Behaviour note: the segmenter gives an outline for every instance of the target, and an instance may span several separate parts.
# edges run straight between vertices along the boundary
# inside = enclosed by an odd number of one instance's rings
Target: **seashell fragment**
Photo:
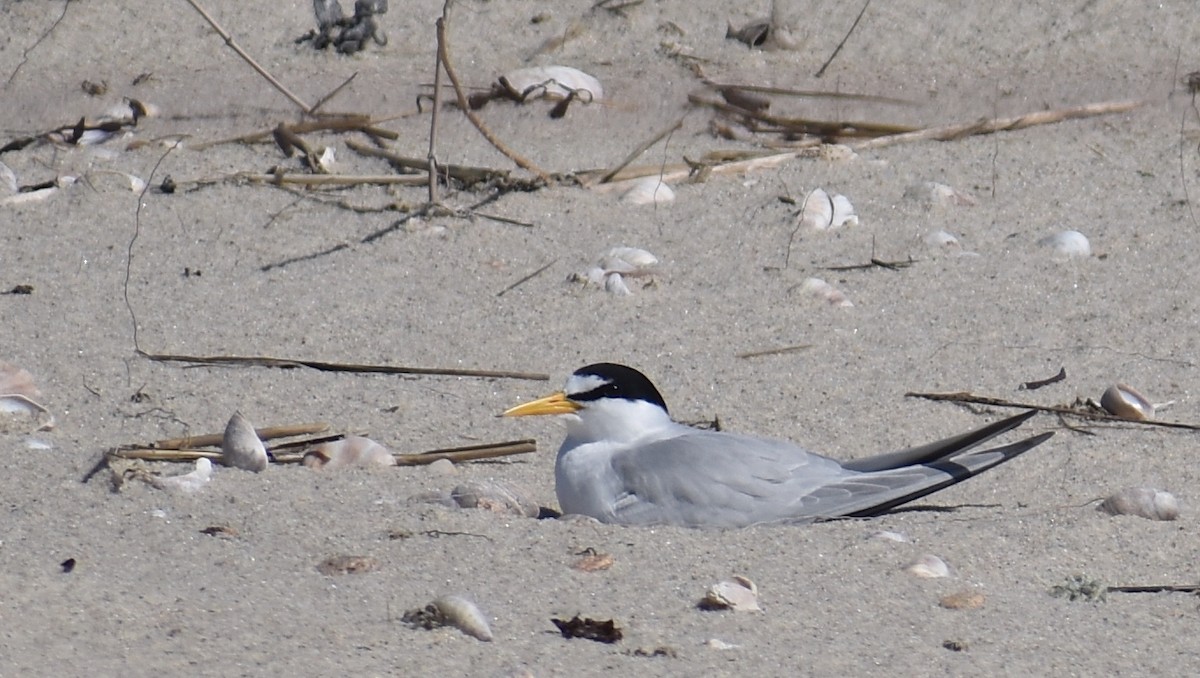
[[[950,570],[948,565],[940,558],[931,554],[926,554],[921,556],[904,568],[908,572],[916,576],[924,578],[942,578],[950,576]]]
[[[611,272],[605,278],[605,291],[618,296],[630,296],[632,292],[625,283],[621,274],[616,272]]]
[[[0,186],[4,187],[6,193],[14,194],[19,191],[19,185],[15,174],[12,169],[2,162],[0,162]]]
[[[699,609],[707,610],[762,611],[757,602],[757,587],[751,580],[743,576],[735,575],[731,581],[722,581],[709,587],[702,599],[698,604]]]
[[[497,514],[537,518],[540,512],[540,508],[536,501],[530,500],[528,493],[509,484],[493,481],[473,481],[456,486],[451,492],[451,498],[460,508],[475,508],[488,510]]]
[[[256,472],[261,472],[267,468],[269,461],[265,448],[251,424],[239,412],[235,412],[227,424],[222,441],[222,463],[228,466]]]
[[[32,374],[26,370],[6,362],[0,360],[0,431],[5,430],[10,423],[16,425],[16,419],[26,419],[35,426],[33,430],[51,430],[55,424],[54,417],[41,402],[42,394],[34,383]]]
[[[412,626],[430,630],[444,626],[453,626],[464,633],[482,641],[490,642],[494,637],[486,618],[476,605],[464,597],[457,595],[442,595],[424,608],[407,611],[402,618],[402,621]]]
[[[973,196],[959,191],[948,185],[936,182],[926,181],[909,186],[905,191],[905,197],[924,203],[927,207],[974,206],[979,203]]]
[[[880,530],[869,535],[869,538],[874,540],[898,543],[908,543],[909,539],[902,533],[889,530]]]
[[[800,291],[814,298],[825,302],[833,306],[846,308],[853,307],[853,303],[841,292],[825,281],[819,278],[811,277],[802,282],[799,287]]]
[[[499,78],[499,83],[511,98],[522,103],[539,98],[545,98],[552,101],[564,100],[570,97],[586,103],[602,100],[603,96],[603,87],[597,78],[575,68],[564,66],[543,66],[517,69],[509,72]]]
[[[628,277],[648,277],[654,273],[654,267],[658,262],[658,258],[644,249],[620,246],[609,249],[600,258],[598,265],[589,269],[583,273],[574,273],[567,280],[604,288],[608,292],[622,297],[632,293],[624,279]]]
[[[581,558],[570,565],[571,568],[582,572],[592,572],[610,569],[616,561],[611,554],[605,553],[597,553],[593,551],[584,554]]]
[[[1064,260],[1090,257],[1092,252],[1088,238],[1077,230],[1067,230],[1038,240],[1040,246],[1052,249],[1055,260]]]
[[[1125,419],[1136,421],[1145,421],[1153,419],[1155,414],[1155,405],[1136,390],[1124,383],[1117,383],[1106,389],[1102,395],[1100,402],[1101,407],[1110,414]]]
[[[1127,488],[1112,495],[1103,501],[1098,508],[1110,515],[1132,515],[1152,520],[1173,521],[1179,516],[1179,509],[1177,500],[1171,493],[1153,488]]]
[[[621,195],[621,201],[635,205],[657,205],[670,203],[675,200],[675,193],[668,184],[664,182],[660,176],[650,175],[633,181],[631,187]]]
[[[717,638],[710,638],[703,644],[711,649],[721,651],[735,649],[741,647],[738,645],[730,643]]]
[[[394,466],[396,462],[391,452],[377,442],[365,437],[349,435],[340,440],[325,442],[315,446],[305,453],[302,462],[304,466],[315,469],[334,470],[358,467]]]
[[[603,254],[599,261],[600,267],[607,272],[616,272],[629,275],[646,275],[659,261],[655,255],[643,249],[631,247],[619,246],[610,249]]]
[[[944,595],[939,601],[939,606],[948,609],[978,609],[983,607],[986,601],[986,595],[977,591],[965,590]]]
[[[330,557],[317,564],[316,569],[322,574],[328,576],[351,574],[360,574],[370,572],[378,569],[378,561],[372,557],[359,555],[340,555]]]
[[[211,480],[212,468],[211,461],[204,456],[196,460],[195,469],[191,472],[179,475],[163,477],[146,474],[138,474],[138,477],[157,489],[175,493],[188,494],[194,493],[202,489]]]

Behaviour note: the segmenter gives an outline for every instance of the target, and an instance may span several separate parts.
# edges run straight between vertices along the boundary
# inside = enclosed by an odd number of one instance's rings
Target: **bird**
[[[567,433],[554,463],[556,494],[563,514],[582,514],[604,523],[647,526],[673,525],[697,528],[736,528],[769,524],[803,524],[832,519],[875,516],[955,484],[1012,459],[1050,439],[1052,431],[998,447],[975,451],[977,446],[1024,423],[1037,413],[1034,409],[965,433],[917,447],[849,461],[838,461],[786,441],[697,428],[673,421],[661,393],[642,372],[621,364],[602,362],[581,367],[569,376],[562,391],[507,409],[501,416],[559,415],[566,420]]]

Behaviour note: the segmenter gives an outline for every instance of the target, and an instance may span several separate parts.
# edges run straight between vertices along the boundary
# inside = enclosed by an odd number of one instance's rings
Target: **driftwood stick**
[[[341,186],[364,185],[400,185],[417,186],[425,184],[425,177],[415,175],[406,176],[388,175],[313,175],[283,172],[270,174],[236,173],[227,178],[253,183],[272,184],[277,185],[294,184],[306,186]]]
[[[945,401],[963,404],[971,404],[1033,410],[1106,422],[1194,430],[1200,430],[1200,425],[1152,420],[1131,420],[1100,412],[1078,409],[1074,407],[1062,405],[1044,405],[1016,402],[994,397],[979,396],[966,392],[949,392],[935,393],[907,392],[904,396],[937,401]]]
[[[1142,101],[1123,101],[1095,103],[1077,107],[1034,112],[1019,116],[985,119],[972,123],[956,124],[879,137],[849,144],[855,150],[875,149],[896,144],[930,140],[945,141],[957,140],[968,136],[989,134],[1001,131],[1011,131],[1039,125],[1050,124],[1072,119],[1078,119],[1125,112],[1138,108],[1144,103]]]
[[[526,439],[451,448],[442,448],[414,454],[397,453],[393,455],[398,466],[408,466],[427,465],[444,458],[457,463],[537,452],[536,440]],[[193,448],[161,449],[151,446],[124,446],[109,451],[104,458],[132,459],[146,461],[191,462],[201,458],[220,461],[221,453],[214,450]],[[285,452],[271,455],[274,462],[280,464],[299,463],[304,457],[304,452]]]
[[[455,463],[469,461],[536,452],[537,450],[536,441],[530,439],[442,449],[415,454],[398,454],[394,455],[398,466],[426,465],[442,459],[447,459]]]
[[[245,61],[274,87],[306,113],[311,113],[314,109],[277,80],[238,45],[227,31],[212,18],[197,0],[186,0],[210,25],[224,40],[227,45],[231,48]]]
[[[199,365],[230,366],[253,366],[283,368],[305,367],[319,371],[336,372],[427,375],[549,381],[549,374],[493,370],[480,370],[449,368],[432,368],[344,363],[256,356],[193,356],[170,354],[154,354],[138,351],[143,357],[156,362],[181,362]]]
[[[396,167],[413,170],[428,171],[430,167],[438,174],[447,176],[470,185],[480,182],[496,180],[505,180],[509,178],[509,171],[479,167],[445,164],[410,157],[351,140],[346,140],[346,147],[364,156],[383,158]]]
[[[219,446],[223,439],[223,433],[216,433],[155,441],[144,447],[159,450],[177,450],[215,446]],[[255,430],[259,438],[264,441],[280,438],[321,433],[330,430],[330,425],[323,422],[310,423],[259,428]]]

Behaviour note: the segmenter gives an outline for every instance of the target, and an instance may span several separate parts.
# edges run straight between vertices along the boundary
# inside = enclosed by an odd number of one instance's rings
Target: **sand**
[[[1173,405],[1162,418],[1197,423],[1197,258],[1189,193],[1200,191],[1195,135],[1200,119],[1180,80],[1200,59],[1191,3],[935,3],[906,0],[873,3],[822,79],[812,77],[845,34],[861,6],[828,2],[788,7],[804,43],[799,50],[754,50],[724,38],[725,29],[766,14],[766,6],[661,1],[610,12],[583,2],[456,2],[449,26],[454,67],[465,83],[482,88],[504,71],[534,63],[575,65],[604,81],[608,104],[576,107],[552,121],[544,104],[493,103],[479,113],[496,135],[550,172],[609,167],[685,112],[697,62],[711,80],[905,98],[910,104],[776,98],[775,113],[931,125],[1123,99],[1146,102],[1131,112],[992,135],[866,150],[850,162],[798,158],[769,169],[675,185],[676,202],[652,208],[570,185],[506,194],[479,211],[528,224],[446,216],[413,219],[366,243],[427,198],[423,187],[359,187],[310,195],[221,178],[299,165],[270,144],[195,146],[299,119],[298,109],[256,75],[187,4],[5,2],[0,6],[0,142],[70,124],[133,97],[162,108],[129,137],[89,149],[41,144],[0,156],[24,186],[69,175],[84,178],[41,202],[0,207],[0,290],[31,284],[32,295],[0,295],[0,358],[31,371],[58,423],[51,432],[1,434],[0,674],[7,675],[727,675],[1024,675],[1183,674],[1196,666],[1200,614],[1188,594],[1110,594],[1106,603],[1069,602],[1047,592],[1076,573],[1109,585],[1195,583],[1198,475],[1191,432],[1109,424],[1078,432],[1044,414],[1022,430],[1058,432],[1050,442],[1008,464],[921,502],[923,508],[869,520],[719,532],[529,519],[410,502],[412,496],[486,478],[522,485],[537,503],[554,507],[553,454],[563,434],[558,421],[497,419],[502,409],[555,389],[576,366],[607,359],[638,366],[656,381],[679,420],[719,419],[727,429],[786,438],[843,459],[894,449],[966,430],[1009,412],[905,398],[906,391],[965,391],[1049,405],[1093,396],[1120,380]],[[202,493],[177,497],[133,481],[114,493],[106,474],[80,482],[106,448],[220,429],[236,409],[260,426],[321,420],[405,452],[533,436],[540,452],[500,462],[461,464],[452,476],[417,467],[324,473],[277,465],[258,475],[219,467]],[[381,21],[390,41],[348,58],[293,42],[313,24],[309,4],[208,1],[205,7],[271,72],[310,103],[358,73],[328,109],[390,117],[397,153],[426,156],[430,114],[415,111],[422,84],[432,82],[437,2],[395,3]],[[184,367],[139,357],[146,353],[266,355],[317,360],[549,373],[550,381],[342,374],[296,369]],[[614,245],[644,247],[662,260],[654,284],[621,298],[565,281]],[[779,137],[714,138],[711,111],[699,108],[637,164],[673,163],[719,149],[752,150]],[[485,644],[451,629],[410,629],[400,616],[448,592],[472,597],[489,617],[496,640]],[[1105,516],[1090,502],[1129,485],[1171,490],[1183,506],[1175,523]],[[455,109],[441,112],[437,152],[440,162],[512,169]],[[795,200],[818,186],[849,196],[862,223],[830,232],[795,232]],[[737,573],[757,582],[762,613],[701,612],[694,607],[707,586]],[[550,618],[614,619],[625,635],[617,645],[561,638]],[[386,162],[355,156],[343,135],[314,134],[309,142],[336,147],[339,174],[391,174]],[[1068,228],[1086,234],[1096,255],[1059,262],[1037,240]],[[977,206],[930,207],[905,191],[932,180],[974,196]],[[374,557],[375,571],[327,577],[316,564],[341,553]],[[798,289],[814,275],[845,292],[853,308],[828,307]],[[925,552],[946,560],[951,578],[920,580],[902,568]],[[970,257],[935,252],[922,239],[940,228],[954,233]],[[586,548],[614,556],[612,568],[585,574],[569,567]],[[169,174],[182,190],[137,196],[119,171],[159,184]],[[987,597],[980,609],[942,609],[939,598],[965,590]],[[827,270],[871,259],[918,260],[906,269]],[[576,20],[581,32],[547,55],[526,57]],[[1034,392],[1016,386],[1063,369],[1067,380]],[[489,194],[442,192],[446,205],[464,209]],[[807,349],[746,360],[737,354],[797,344]],[[107,82],[107,95],[84,94],[81,81]],[[905,534],[905,544],[869,538],[882,529]],[[181,473],[184,464],[148,464],[152,472]],[[547,270],[499,297],[498,293],[548,263]],[[175,134],[191,145],[165,153]]]

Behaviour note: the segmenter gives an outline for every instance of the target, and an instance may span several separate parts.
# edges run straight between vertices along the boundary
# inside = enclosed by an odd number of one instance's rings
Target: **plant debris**
[[[550,619],[559,630],[563,637],[568,639],[581,638],[609,644],[613,644],[621,640],[623,636],[622,630],[611,619],[602,621],[585,618],[575,615],[570,621],[554,618]]]

